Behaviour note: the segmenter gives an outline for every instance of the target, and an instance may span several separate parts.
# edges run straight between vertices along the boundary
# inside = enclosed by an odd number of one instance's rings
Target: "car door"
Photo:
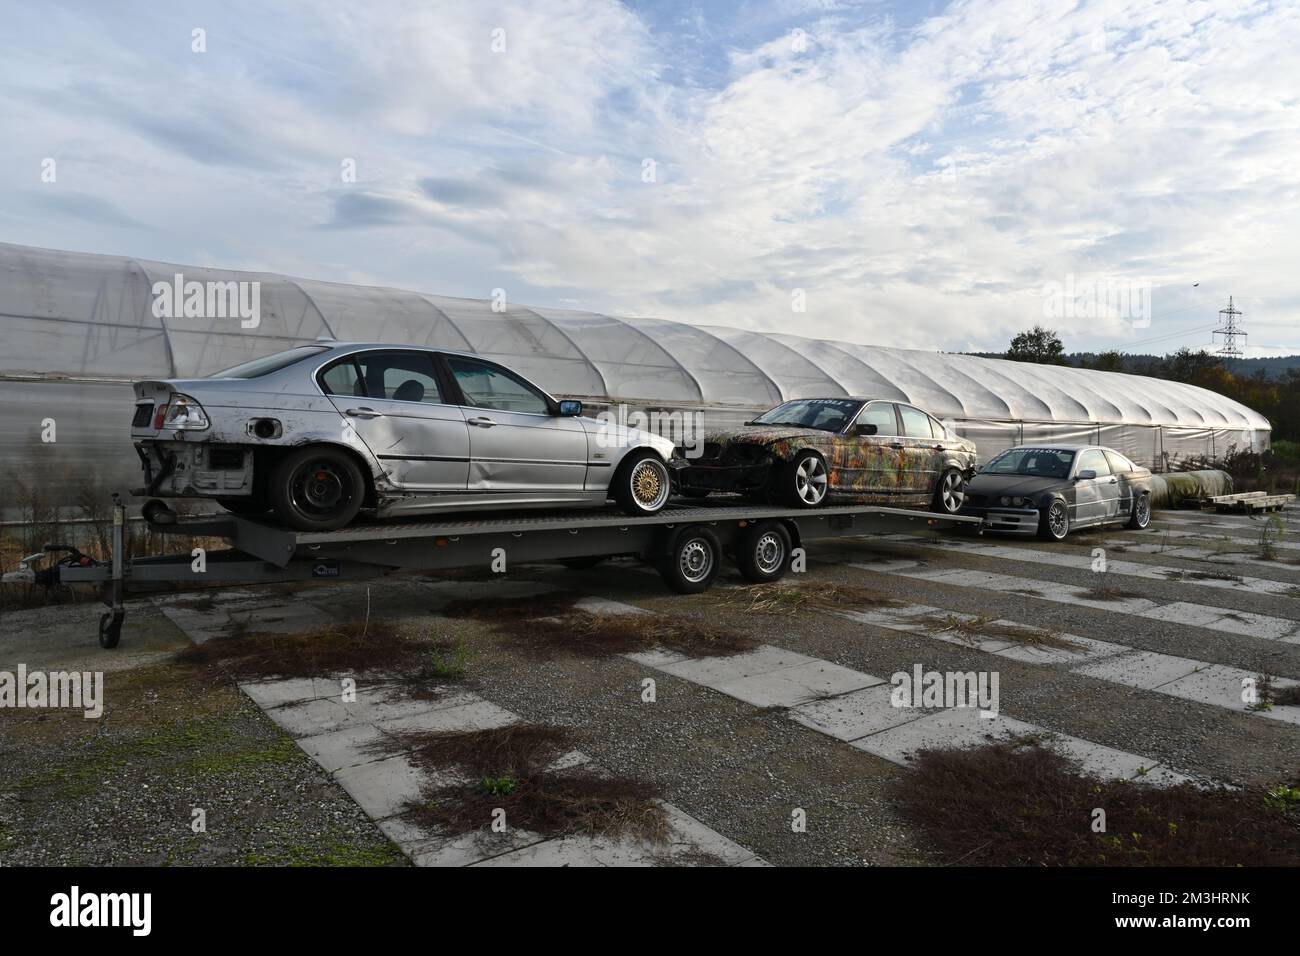
[[[433,353],[415,350],[378,350],[351,354],[323,368],[316,379],[346,423],[377,458],[396,486],[416,492],[463,492],[466,487],[469,465],[469,432],[461,408],[447,400],[435,366]]]
[[[863,407],[848,430],[843,458],[838,464],[840,476],[833,475],[833,490],[846,493],[888,497],[897,490],[897,463],[902,445],[895,404],[887,401],[871,401]],[[863,426],[875,426],[874,434],[863,434]]]
[[[469,430],[469,490],[489,492],[567,493],[585,491],[588,467],[588,434],[578,418],[554,415],[551,400],[530,383],[499,365],[463,356],[444,355],[445,364],[461,393],[462,407]]]
[[[1112,474],[1104,454],[1100,449],[1092,448],[1080,452],[1075,465],[1075,512],[1073,520],[1076,525],[1092,524],[1108,520],[1118,513],[1119,500],[1118,479]],[[1080,473],[1091,470],[1097,474],[1092,478],[1079,478]]]
[[[1112,473],[1118,480],[1117,487],[1118,499],[1116,519],[1131,515],[1133,504],[1135,469],[1133,463],[1119,453],[1106,449],[1104,453]]]
[[[943,445],[934,437],[930,415],[911,405],[899,403],[898,408],[903,431],[903,452],[905,467],[903,490],[910,494],[932,494],[937,483],[940,464],[943,459]]]

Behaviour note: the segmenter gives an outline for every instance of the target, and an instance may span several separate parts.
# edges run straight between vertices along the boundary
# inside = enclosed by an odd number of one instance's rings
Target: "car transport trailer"
[[[744,578],[756,583],[777,581],[787,572],[798,549],[818,538],[861,536],[929,528],[979,527],[980,519],[881,506],[847,505],[806,509],[771,507],[738,500],[699,505],[675,500],[654,516],[634,517],[609,509],[443,518],[383,523],[360,523],[332,532],[291,531],[256,518],[228,514],[181,519],[159,502],[150,502],[142,511],[153,531],[183,537],[225,539],[229,549],[132,558],[126,555],[126,507],[114,496],[111,558],[95,562],[70,546],[52,545],[24,559],[18,571],[5,575],[6,583],[102,585],[107,611],[100,618],[99,643],[107,649],[118,645],[127,595],[149,584],[273,583],[297,581],[363,580],[396,570],[434,571],[478,566],[504,572],[512,565],[558,562],[571,567],[589,567],[607,557],[634,556],[654,564],[669,587],[680,593],[698,593],[710,587],[726,554],[731,556]],[[39,571],[31,567],[43,558],[63,553],[54,565]]]

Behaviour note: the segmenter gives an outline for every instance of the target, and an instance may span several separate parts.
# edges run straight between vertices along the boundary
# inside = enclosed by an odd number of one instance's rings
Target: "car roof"
[[[1007,450],[1030,449],[1040,449],[1070,451],[1080,451],[1094,449],[1111,452],[1122,456],[1123,453],[1107,446],[1085,444],[1044,442],[1042,443],[1029,443],[1015,446]]]

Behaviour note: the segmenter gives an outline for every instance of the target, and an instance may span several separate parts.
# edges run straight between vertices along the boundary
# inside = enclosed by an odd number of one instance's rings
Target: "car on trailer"
[[[982,518],[984,530],[1037,535],[1047,540],[1063,541],[1071,530],[1113,523],[1140,530],[1148,526],[1151,516],[1151,471],[1105,445],[1021,445],[1001,453],[984,465],[969,483],[962,514]]]
[[[207,498],[240,515],[270,515],[297,531],[321,531],[342,528],[363,512],[376,519],[449,510],[598,506],[612,499],[630,516],[656,514],[669,499],[671,441],[648,432],[582,417],[582,402],[558,400],[513,370],[473,354],[436,349],[376,344],[321,342],[262,357],[200,379],[139,381],[134,386],[136,403],[131,432],[146,480],[138,494],[158,498]]]
[[[957,514],[963,503],[965,485],[978,464],[975,444],[959,436],[932,415],[911,404],[894,400],[859,398],[803,398],[785,402],[734,430],[707,435],[697,456],[685,447],[676,449],[671,463],[675,488],[686,497],[704,497],[715,492],[733,492],[787,506],[812,508],[849,500],[900,507],[930,507],[938,513]]]

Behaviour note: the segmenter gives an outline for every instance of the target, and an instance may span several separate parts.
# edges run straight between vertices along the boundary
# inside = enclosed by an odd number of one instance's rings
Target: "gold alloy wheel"
[[[657,510],[668,497],[668,478],[666,470],[661,463],[654,459],[646,458],[636,465],[631,476],[632,494],[639,506],[648,510]]]

